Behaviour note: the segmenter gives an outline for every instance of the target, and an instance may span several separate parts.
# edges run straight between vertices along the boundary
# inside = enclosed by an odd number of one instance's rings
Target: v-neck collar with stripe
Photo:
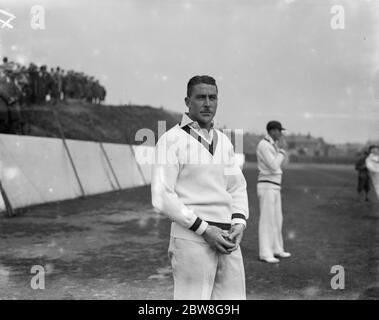
[[[275,142],[272,137],[268,134],[266,134],[264,138],[264,140],[265,140],[270,143],[274,145],[275,145]]]
[[[214,124],[212,120],[211,127],[209,132],[205,129],[201,128],[198,123],[199,122],[194,121],[189,117],[187,113],[184,113],[181,121],[178,126],[183,130],[190,135],[205,147],[212,156],[214,155],[217,145],[218,138],[217,133],[214,129]]]
[[[278,153],[279,149],[278,145],[268,133],[264,138],[264,140],[265,140],[271,144]]]
[[[188,113],[184,113],[180,122],[179,125],[182,128],[188,125],[189,126],[198,134],[204,139],[205,139],[208,144],[212,143],[214,132],[214,123],[212,120],[211,127],[209,131],[209,132],[205,129],[201,128],[197,121],[192,120],[189,116]]]

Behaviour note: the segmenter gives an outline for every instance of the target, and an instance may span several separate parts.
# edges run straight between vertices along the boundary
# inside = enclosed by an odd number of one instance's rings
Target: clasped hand
[[[243,236],[244,226],[243,224],[236,224],[231,227],[229,231],[226,231],[214,226],[209,225],[203,235],[204,238],[209,245],[214,249],[221,253],[225,254],[229,254],[234,251],[237,250]]]

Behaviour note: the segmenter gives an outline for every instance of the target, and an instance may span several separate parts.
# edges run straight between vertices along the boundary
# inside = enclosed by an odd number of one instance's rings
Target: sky
[[[33,30],[30,25],[30,11],[36,0],[0,0],[0,8],[17,16],[12,22],[13,28],[0,28],[0,55],[25,64],[32,62],[81,71],[98,78],[108,89],[107,103],[149,105],[179,112],[187,111],[184,102],[187,81],[194,75],[207,74],[216,78],[219,90],[219,103],[216,119],[218,124],[260,134],[264,132],[268,120],[280,120],[290,133],[310,133],[331,143],[362,142],[379,138],[379,0],[335,0],[170,0],[41,0],[37,2],[45,8],[45,30]],[[337,14],[331,12],[333,5],[342,5],[344,12],[344,28],[335,30],[330,23]]]

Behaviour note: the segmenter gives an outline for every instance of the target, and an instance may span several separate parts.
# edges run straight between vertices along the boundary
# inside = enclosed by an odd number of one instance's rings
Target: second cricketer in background
[[[291,257],[290,253],[284,251],[282,235],[282,223],[283,219],[282,215],[281,192],[282,171],[281,166],[285,158],[285,151],[277,145],[282,135],[283,128],[280,122],[275,121],[271,121],[266,125],[267,134],[259,143],[257,147],[257,156],[259,173],[258,178],[257,192],[259,200],[260,211],[259,230],[259,255],[261,260],[271,263],[276,263],[280,261],[276,257],[285,258]]]
[[[373,186],[377,196],[377,200],[379,200],[379,146],[370,146],[369,149],[369,154],[367,158],[366,159],[366,166],[369,172]]]

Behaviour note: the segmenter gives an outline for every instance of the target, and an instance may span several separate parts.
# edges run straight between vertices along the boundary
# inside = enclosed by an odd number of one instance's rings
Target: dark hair
[[[189,97],[192,95],[193,87],[198,84],[207,84],[216,86],[217,91],[218,90],[217,86],[216,81],[213,77],[206,75],[197,76],[199,75],[192,77],[189,81],[187,85],[187,97]]]
[[[369,145],[368,152],[369,153],[373,150],[371,149],[378,148],[379,148],[379,146],[375,145],[371,145],[370,147]]]

